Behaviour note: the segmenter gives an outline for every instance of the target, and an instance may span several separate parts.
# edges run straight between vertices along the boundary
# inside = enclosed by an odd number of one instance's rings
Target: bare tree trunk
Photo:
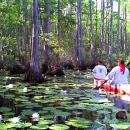
[[[21,62],[22,62],[20,56],[20,42],[18,34],[19,34],[18,28],[17,24],[14,29],[15,31],[16,38],[17,44],[17,49],[18,57],[20,61]]]
[[[120,48],[120,0],[118,0],[118,16],[117,29],[117,54],[119,58]]]
[[[105,31],[106,29],[105,34],[105,46],[104,50],[108,52],[109,50],[108,46],[109,40],[109,30],[108,32],[109,28],[109,12],[110,14],[109,9],[107,9],[106,12],[106,24]],[[106,5],[107,4],[106,6],[108,7],[109,6],[109,2],[107,1]]]
[[[32,11],[33,17],[33,21],[32,36],[32,40],[31,53],[30,68],[27,74],[26,76],[25,74],[25,81],[27,81],[35,83],[39,83],[43,82],[44,79],[43,79],[39,64],[38,55],[38,0],[33,0],[33,7]]]
[[[109,50],[109,61],[110,65],[112,65],[113,57],[113,0],[110,0],[110,7],[111,11],[110,18],[110,37]]]
[[[77,4],[78,2],[77,7],[77,56],[78,68],[81,69],[82,69],[83,64],[82,49],[82,25],[81,21],[82,19],[81,14],[82,16],[81,12],[82,14],[82,4],[81,0],[78,0]]]
[[[127,38],[127,28],[126,30],[127,24],[127,5],[125,1],[124,6],[124,51],[125,55],[124,53],[126,59],[127,53],[125,52],[127,52],[126,48]]]
[[[102,9],[101,16],[101,36],[100,49],[100,58],[102,61],[102,52],[104,44],[104,0],[101,0],[101,11]]]
[[[49,18],[50,12],[50,0],[45,0],[45,13],[48,15],[46,16],[48,17],[44,18],[44,22],[45,36],[44,53],[45,51],[44,56],[44,58],[46,65],[47,63],[50,68],[50,60],[51,56],[49,55],[51,55],[51,51],[49,42],[50,36],[50,16]]]
[[[94,43],[93,30],[93,26],[92,13],[92,2],[93,1],[89,0],[89,6],[90,20],[90,41],[91,45],[90,52],[92,60],[93,62],[94,58]]]
[[[98,31],[97,33],[98,29],[98,19],[97,21],[98,17],[98,11],[97,13],[98,9],[97,11],[98,5],[97,0],[96,1],[96,33],[95,44],[98,37]]]
[[[26,49],[27,43],[27,35],[28,37],[27,32],[27,5],[26,0],[22,0],[23,2],[24,12],[23,16],[24,22],[24,40],[23,38],[24,44],[23,42],[24,48],[24,61],[26,64],[27,52],[26,54],[27,50],[27,47]]]
[[[60,51],[60,47],[61,35],[61,18],[60,20],[61,16],[60,18],[61,12],[61,2],[62,1],[58,0],[58,23],[57,27],[58,31],[58,52],[56,58],[57,56],[57,64],[59,67],[59,62],[60,58],[59,60],[60,56],[59,55]]]

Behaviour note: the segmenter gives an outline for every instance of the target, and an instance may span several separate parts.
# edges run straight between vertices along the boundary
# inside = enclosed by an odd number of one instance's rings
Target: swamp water
[[[57,130],[99,130],[126,129],[128,130],[130,125],[130,120],[128,116],[127,119],[116,119],[116,113],[122,109],[115,106],[115,104],[112,99],[116,96],[103,92],[101,94],[96,90],[92,90],[90,86],[92,85],[91,80],[92,82],[92,76],[88,72],[73,72],[69,70],[65,70],[65,76],[61,77],[53,76],[55,77],[48,77],[49,81],[43,84],[34,85],[20,81],[15,77],[11,78],[9,77],[1,77],[1,83],[0,92],[4,97],[4,101],[3,106],[0,107],[0,114],[1,112],[0,121],[0,130],[37,130],[41,129],[52,130],[50,129]],[[14,84],[9,90],[7,86],[10,84]],[[87,76],[83,76],[86,74],[87,73]]]

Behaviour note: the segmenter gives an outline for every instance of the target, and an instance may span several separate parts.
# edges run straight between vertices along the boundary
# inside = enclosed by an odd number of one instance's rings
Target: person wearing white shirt
[[[99,60],[98,62],[98,66],[97,64],[92,71],[93,72],[94,82],[94,86],[99,86],[101,82],[99,81],[104,80],[105,80],[105,78],[107,74],[107,68],[103,65],[101,60]]]
[[[125,66],[124,61],[123,59],[119,59],[118,62],[118,66],[114,67],[110,72],[105,78],[105,80],[110,80],[108,79],[112,80],[111,84],[128,84],[129,71],[127,67]]]

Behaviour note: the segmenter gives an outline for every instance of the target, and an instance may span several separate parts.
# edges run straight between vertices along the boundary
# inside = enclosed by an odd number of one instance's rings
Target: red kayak
[[[130,84],[125,84],[117,85],[119,84],[115,85],[110,85],[110,83],[106,83],[102,85],[101,84],[100,89],[104,89],[106,92],[110,92],[115,93],[115,94],[120,93],[121,89],[122,90],[127,94],[130,95]]]

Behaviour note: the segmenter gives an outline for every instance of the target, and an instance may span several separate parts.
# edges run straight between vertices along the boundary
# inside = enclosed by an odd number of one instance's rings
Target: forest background
[[[96,63],[98,59],[101,59],[108,68],[116,65],[116,62],[119,57],[123,57],[127,63],[129,62],[130,46],[130,1],[128,0],[62,0],[64,1],[58,0],[0,0],[0,54],[0,69],[6,69],[10,68],[18,63],[28,68],[27,76],[26,77],[27,81],[41,81],[43,80],[41,68],[45,68],[45,63],[49,69],[55,66],[59,66],[71,68],[76,69],[83,69],[92,68]]]

